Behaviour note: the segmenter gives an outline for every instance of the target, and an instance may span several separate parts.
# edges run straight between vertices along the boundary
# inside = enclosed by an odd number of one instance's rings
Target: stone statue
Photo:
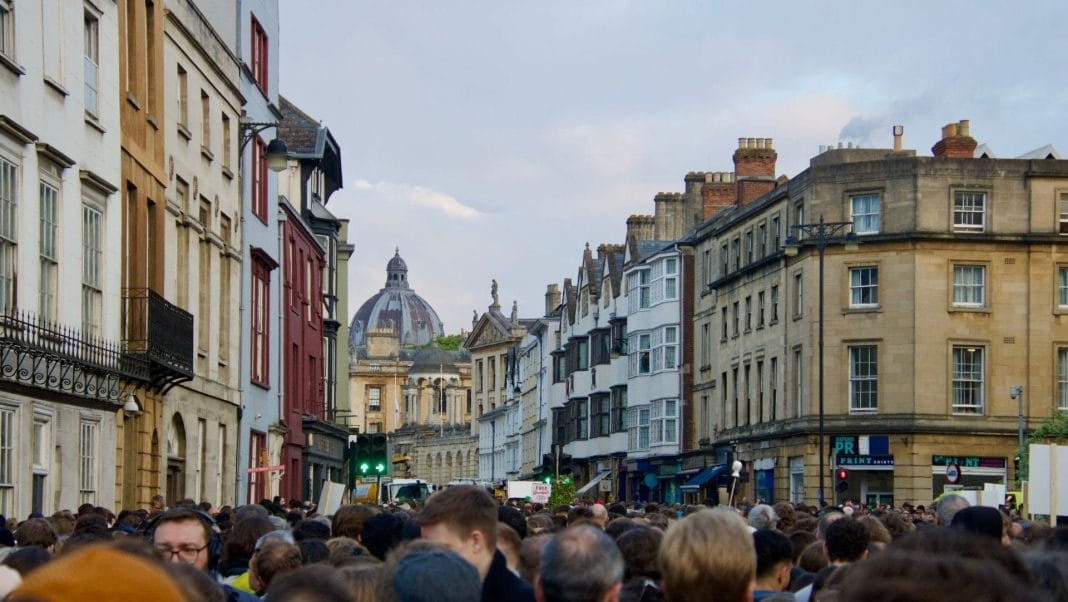
[[[491,291],[492,301],[493,306],[499,306],[498,285],[496,280],[492,279]]]
[[[472,327],[473,330],[475,326],[477,324],[478,318],[478,314],[477,310],[473,310]]]
[[[517,301],[514,300],[513,302],[511,314],[510,318],[512,323],[518,323],[518,310]]]

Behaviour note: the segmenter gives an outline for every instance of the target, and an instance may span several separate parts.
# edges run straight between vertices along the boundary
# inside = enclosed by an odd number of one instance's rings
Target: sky
[[[329,128],[342,149],[344,187],[329,199],[328,210],[350,220],[349,317],[385,284],[385,267],[397,247],[408,265],[410,285],[436,309],[448,335],[471,329],[473,312],[487,310],[492,279],[496,278],[505,315],[516,300],[521,318],[542,316],[546,284],[576,278],[585,244],[623,243],[629,214],[652,214],[656,192],[681,192],[687,171],[733,171],[732,155],[739,137],[773,138],[778,157],[776,175],[796,176],[823,145],[852,142],[867,147],[892,147],[892,125],[904,125],[904,147],[929,156],[944,124],[970,119],[972,136],[1000,157],[1010,158],[1051,143],[1068,159],[1068,38],[1062,30],[1068,16],[1068,1],[821,2],[605,1],[280,0],[280,93]]]

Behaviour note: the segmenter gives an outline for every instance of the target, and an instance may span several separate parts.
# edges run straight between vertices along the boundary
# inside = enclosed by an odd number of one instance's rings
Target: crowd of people
[[[991,601],[1068,600],[1068,528],[1023,520],[994,508],[970,506],[960,495],[945,495],[930,507],[816,507],[786,503],[712,507],[647,504],[638,509],[623,504],[579,503],[550,508],[516,501],[501,505],[485,490],[475,486],[456,486],[434,493],[421,508],[345,505],[326,517],[308,503],[278,499],[232,508],[184,500],[166,507],[160,497],[148,509],[119,512],[86,504],[72,512],[0,522],[0,599],[15,602],[143,600],[229,602],[267,600],[271,602],[590,601],[937,601],[953,599]]]

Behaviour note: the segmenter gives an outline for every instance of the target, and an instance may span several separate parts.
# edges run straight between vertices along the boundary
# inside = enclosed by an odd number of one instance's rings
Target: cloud
[[[449,194],[414,184],[387,182],[370,182],[362,179],[357,181],[352,186],[356,191],[357,196],[366,197],[393,204],[397,203],[424,207],[436,210],[451,217],[466,220],[476,219],[484,214],[480,211],[465,204]]]

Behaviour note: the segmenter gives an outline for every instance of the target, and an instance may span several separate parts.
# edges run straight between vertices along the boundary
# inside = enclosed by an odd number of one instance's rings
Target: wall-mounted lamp
[[[281,138],[274,138],[267,144],[266,151],[267,167],[274,172],[281,172],[286,168],[288,152],[287,144]],[[264,130],[278,126],[278,122],[262,122],[240,121],[241,130],[240,153],[252,138]]]
[[[132,393],[127,396],[126,401],[123,406],[123,412],[128,417],[135,417],[141,414],[142,410],[136,396]]]

